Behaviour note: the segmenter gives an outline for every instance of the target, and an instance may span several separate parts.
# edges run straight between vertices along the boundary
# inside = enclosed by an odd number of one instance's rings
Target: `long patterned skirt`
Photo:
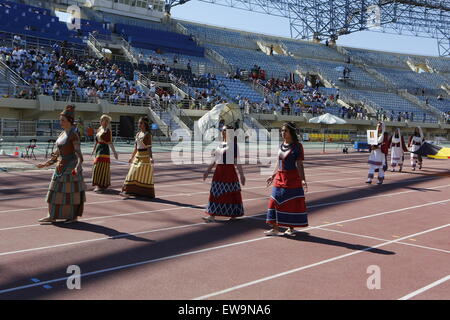
[[[98,143],[96,150],[96,157],[94,161],[93,172],[92,185],[104,189],[108,188],[111,184],[110,173],[110,153],[108,144],[104,144]]]
[[[420,147],[420,145],[413,144],[411,148],[410,158],[411,162],[411,165],[414,169],[415,167],[418,162],[420,166],[422,163],[422,158],[421,156],[414,153],[412,152],[416,152]]]
[[[282,170],[278,171],[274,180],[274,184],[269,202],[267,214],[266,223],[273,225],[296,228],[295,227],[308,227],[307,207],[306,206],[304,192],[297,169],[293,170]]]
[[[235,217],[244,216],[244,211],[239,180],[236,172],[234,164],[217,164],[213,177],[210,192],[208,206],[206,210],[206,214],[216,216]]]
[[[124,193],[129,194],[151,198],[155,198],[155,193],[153,179],[153,167],[150,161],[150,156],[149,151],[138,151],[126,177],[122,190]]]
[[[403,166],[404,157],[404,153],[402,148],[400,147],[392,147],[391,150],[391,165],[394,169],[398,164],[400,167]]]
[[[72,219],[82,216],[84,208],[84,203],[86,200],[85,190],[87,189],[83,179],[82,173],[73,174],[78,160],[73,160],[68,162],[59,173],[57,168],[55,170],[48,191],[46,198],[49,208],[49,214],[52,219]]]

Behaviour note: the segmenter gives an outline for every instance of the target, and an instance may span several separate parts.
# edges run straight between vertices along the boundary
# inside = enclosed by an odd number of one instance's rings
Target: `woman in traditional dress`
[[[392,168],[391,171],[394,172],[398,164],[400,173],[402,170],[404,158],[404,152],[408,152],[407,147],[402,136],[399,128],[397,128],[394,132],[390,139],[389,144],[391,151],[391,164]]]
[[[122,189],[122,195],[127,197],[130,196],[140,196],[148,198],[155,198],[155,193],[153,179],[153,169],[152,140],[150,130],[149,120],[146,116],[139,119],[139,127],[140,131],[136,134],[134,150],[129,161],[131,165]]]
[[[384,175],[386,167],[386,158],[389,148],[389,139],[388,135],[385,131],[385,125],[382,121],[377,124],[378,138],[377,145],[371,145],[369,150],[371,150],[368,161],[369,165],[368,179],[365,183],[371,184],[374,177],[375,170],[378,170],[378,180],[377,184],[382,184],[384,180]]]
[[[52,156],[50,160],[37,166],[41,168],[57,163],[49,188],[46,199],[49,206],[49,215],[38,222],[55,222],[59,219],[65,219],[67,224],[77,221],[78,217],[82,216],[85,199],[85,193],[86,187],[83,179],[82,170],[82,166],[83,158],[80,147],[80,136],[75,132],[74,119],[74,106],[68,105],[60,115],[60,124],[63,129],[56,142],[57,150]],[[61,158],[58,162],[59,157]]]
[[[269,201],[266,222],[273,227],[264,233],[269,236],[276,235],[281,235],[279,228],[280,226],[289,228],[283,233],[286,235],[295,236],[295,227],[307,227],[308,223],[307,210],[304,193],[307,187],[303,163],[304,159],[304,151],[296,133],[296,129],[295,124],[288,122],[282,126],[281,131],[283,142],[280,146],[278,154],[278,160],[273,174],[267,180],[267,187],[273,183],[272,194]]]
[[[111,117],[105,114],[100,117],[100,126],[97,131],[95,138],[95,142],[92,154],[92,156],[95,152],[95,157],[93,169],[93,174],[92,185],[96,187],[94,190],[96,192],[101,192],[108,188],[111,184],[110,173],[110,148],[113,151],[115,159],[117,160],[118,156],[113,144],[112,139],[112,131],[110,126],[111,122]]]
[[[409,138],[409,142],[408,145],[410,149],[410,155],[412,170],[415,171],[417,163],[419,164],[419,169],[422,169],[422,156],[412,153],[418,150],[424,142],[424,136],[421,127],[416,127],[414,131],[414,134]]]
[[[214,222],[216,216],[229,217],[231,221],[243,215],[244,211],[241,193],[241,189],[236,169],[238,171],[241,184],[245,186],[245,177],[243,171],[242,166],[239,162],[239,153],[237,145],[237,140],[234,136],[234,131],[232,127],[226,125],[222,127],[222,141],[213,154],[213,161],[208,167],[203,176],[203,180],[206,180],[214,167],[216,167],[213,175],[209,198],[209,202],[206,211],[207,216],[202,218],[207,222]]]

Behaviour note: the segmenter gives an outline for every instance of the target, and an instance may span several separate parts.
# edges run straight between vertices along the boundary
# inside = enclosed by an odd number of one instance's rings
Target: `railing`
[[[125,52],[125,56],[133,63],[138,64],[139,62],[139,57],[134,53],[133,49],[128,41],[127,41],[123,38],[121,38],[120,43],[124,52]]]
[[[62,40],[56,40],[47,38],[30,36],[20,34],[21,40],[19,44],[14,40],[14,36],[18,33],[13,33],[2,31],[0,31],[0,35],[7,35],[1,37],[0,44],[6,47],[14,47],[18,45],[22,48],[26,50],[32,49],[36,49],[40,50],[43,48],[51,48],[53,44],[60,44]],[[72,42],[68,41],[69,47],[63,48],[66,52],[69,51],[73,55],[87,55],[88,53],[85,48],[81,48],[84,44]],[[80,48],[73,48],[74,45],[80,46]]]
[[[257,82],[258,81],[252,81],[251,84],[251,86],[254,90],[259,92],[263,97],[267,97],[268,98],[270,103],[273,104],[277,104],[277,100],[274,95],[273,92],[267,91],[266,87],[265,87]]]
[[[187,115],[185,111],[178,107],[175,103],[171,103],[169,106],[168,111],[173,115],[174,115],[179,118],[181,122],[183,122],[186,126],[188,128],[191,130],[195,129],[194,128],[194,121]]]
[[[90,33],[88,39],[88,45],[89,43],[91,44],[93,48],[92,49],[97,57],[99,58],[103,58],[102,47],[102,46],[100,43],[92,33]]]
[[[427,104],[423,101],[419,99],[415,96],[408,92],[408,90],[404,89],[402,90],[398,90],[398,94],[402,97],[411,102],[417,105],[423,109],[424,110],[433,114],[438,117],[438,121],[442,122],[443,120],[443,112],[440,110],[431,105]]]
[[[205,51],[206,57],[210,57],[212,59],[216,61],[223,66],[224,69],[229,72],[233,71],[233,66],[228,63],[225,58],[214,50],[207,48],[205,48]]]
[[[391,81],[391,80],[375,69],[370,68],[366,65],[361,65],[362,69],[371,75],[375,78],[384,83],[387,89],[394,90],[396,90],[397,87],[394,82]]]
[[[7,82],[14,85],[29,85],[29,83],[21,77],[18,73],[13,70],[1,60],[0,61],[0,73]]]
[[[60,121],[55,119],[37,120],[26,120],[4,119],[0,119],[0,136],[5,137],[14,137],[17,139],[20,137],[46,137],[50,138],[57,137],[63,129],[60,126]],[[100,120],[95,120],[93,121],[83,121],[84,129],[83,136],[87,138],[86,130],[89,126],[95,129],[100,126]],[[119,135],[120,122],[115,122],[111,122],[111,126],[113,137],[118,137]],[[94,137],[90,137],[92,142]]]
[[[97,96],[78,95],[75,90],[69,89],[44,89],[40,87],[28,86],[17,86],[11,85],[4,88],[2,94],[4,98],[31,99],[37,99],[37,95],[45,95],[50,96],[56,101],[70,102],[91,103],[98,103]]]
[[[186,57],[181,56],[177,58],[176,64],[173,60],[167,59],[165,65],[177,69],[182,69],[187,70],[189,65],[191,72],[198,75],[208,73],[222,73],[228,70],[232,70],[230,66],[224,62],[225,66],[218,66],[212,63],[193,61]],[[128,60],[135,64],[144,63],[150,57],[158,57],[147,54],[140,54],[137,49],[132,47],[129,42],[122,38],[121,39],[121,45],[123,49]],[[206,53],[205,57],[208,58],[208,49],[204,52]]]
[[[376,110],[381,107],[377,106],[379,105],[374,105],[371,101],[365,98],[357,97],[352,94],[351,93],[346,91],[342,91],[341,93],[340,91],[340,100],[345,101],[343,102],[350,101],[350,103],[353,103],[358,102],[363,104],[363,108],[364,107],[368,110],[368,115],[373,116],[376,114]]]
[[[155,108],[155,109],[159,108],[160,103],[161,102],[156,99],[147,97],[137,97],[135,98],[131,96],[120,97],[119,95],[111,93],[106,93],[99,97],[99,98],[107,101],[115,105],[119,105],[137,107],[146,107]]]
[[[164,75],[157,74],[159,75],[154,75],[150,73],[146,73],[138,72],[138,80],[142,83],[147,86],[149,86],[151,82],[155,82],[166,83],[168,84],[173,83],[168,74],[162,74]]]
[[[176,27],[176,31],[180,32],[182,34],[186,35],[190,35],[190,34],[187,28],[182,25],[181,23],[177,22],[175,26]]]
[[[69,103],[91,103],[98,104],[101,98],[115,105],[119,105],[139,107],[147,107],[158,108],[160,103],[158,100],[147,97],[139,97],[135,98],[130,95],[121,98],[119,94],[109,93],[109,92],[92,95],[80,94],[73,90],[68,89],[54,90],[52,89],[48,90],[27,86],[8,86],[2,93],[3,98],[32,99],[37,99],[37,95],[44,95],[51,96],[56,101],[61,101]]]
[[[350,56],[350,55],[349,51],[344,48],[345,47],[339,46],[337,46],[335,47],[337,52],[345,56]]]

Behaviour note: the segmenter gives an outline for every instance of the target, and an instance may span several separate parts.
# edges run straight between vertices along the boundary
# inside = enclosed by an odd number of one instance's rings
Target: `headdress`
[[[75,106],[73,105],[67,105],[64,110],[60,113],[60,115],[65,116],[69,122],[74,123],[75,115]]]

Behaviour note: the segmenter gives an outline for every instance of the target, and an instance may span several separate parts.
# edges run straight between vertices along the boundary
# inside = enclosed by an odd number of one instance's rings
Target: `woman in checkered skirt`
[[[60,219],[64,219],[66,223],[76,222],[82,215],[86,198],[85,192],[86,188],[83,177],[82,170],[83,156],[80,147],[80,138],[75,129],[74,123],[75,115],[74,117],[75,107],[69,104],[60,115],[60,124],[63,130],[56,141],[57,150],[49,161],[37,165],[38,168],[42,168],[57,164],[53,174],[51,182],[48,189],[46,200],[48,204],[48,216],[39,220],[42,223],[53,223]]]
[[[244,211],[241,193],[241,189],[236,169],[239,173],[240,182],[245,186],[245,178],[241,164],[239,164],[239,155],[237,145],[237,141],[234,136],[234,131],[232,127],[228,126],[224,126],[221,131],[223,140],[214,152],[213,160],[203,176],[203,180],[207,180],[206,179],[214,167],[216,167],[212,180],[208,206],[206,210],[207,216],[202,218],[207,222],[214,222],[216,216],[228,217],[232,220],[243,215]]]

